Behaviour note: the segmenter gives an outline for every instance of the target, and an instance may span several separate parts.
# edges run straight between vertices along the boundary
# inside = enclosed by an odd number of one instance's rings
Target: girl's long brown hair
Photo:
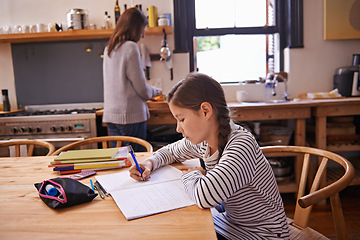
[[[137,8],[133,7],[126,10],[120,17],[115,27],[114,31],[107,44],[107,53],[109,57],[112,51],[117,49],[126,41],[132,41],[137,42],[140,40],[143,28],[147,26],[148,22],[146,16]]]
[[[219,160],[221,156],[228,140],[229,135],[231,131],[230,122],[229,110],[226,103],[225,96],[224,92],[221,86],[217,81],[210,77],[204,74],[198,73],[190,73],[186,78],[175,85],[168,95],[168,101],[176,106],[198,111],[200,107],[203,102],[209,102],[214,109],[217,115],[218,127],[219,133],[218,138],[218,142]]]

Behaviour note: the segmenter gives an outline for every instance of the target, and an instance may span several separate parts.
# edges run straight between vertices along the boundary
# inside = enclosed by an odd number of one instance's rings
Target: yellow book
[[[89,159],[98,159],[107,160],[118,159],[116,160],[122,159],[126,159],[128,155],[128,148],[126,147],[122,147],[118,148],[96,149],[70,150],[61,154],[53,160],[56,162],[66,162]]]

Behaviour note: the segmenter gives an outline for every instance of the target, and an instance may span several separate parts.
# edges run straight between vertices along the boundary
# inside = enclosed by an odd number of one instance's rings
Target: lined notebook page
[[[119,208],[128,220],[134,219],[154,214],[172,210],[196,204],[191,200],[190,200],[185,192],[181,179],[181,171],[171,166],[166,166],[156,170],[151,174],[151,178],[147,181],[137,181],[131,178],[128,171],[118,173],[99,176],[96,176],[97,181],[110,193]]]

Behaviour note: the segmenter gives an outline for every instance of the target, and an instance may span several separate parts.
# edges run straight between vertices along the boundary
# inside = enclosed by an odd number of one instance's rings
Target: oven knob
[[[11,130],[11,133],[15,133],[14,134],[18,132],[18,129],[15,127],[14,126]]]
[[[24,133],[27,132],[27,129],[23,127],[21,127],[20,130],[20,132]]]
[[[53,132],[56,132],[57,130],[58,129],[54,126],[49,129]]]
[[[34,132],[34,129],[30,127],[28,127],[27,131],[30,133]]]
[[[42,131],[43,130],[39,127],[36,127],[35,131],[38,133]]]
[[[73,127],[69,125],[70,126],[68,126],[65,128],[69,131],[72,131],[73,129]]]
[[[65,131],[65,128],[62,126],[60,126],[59,129],[61,132]]]

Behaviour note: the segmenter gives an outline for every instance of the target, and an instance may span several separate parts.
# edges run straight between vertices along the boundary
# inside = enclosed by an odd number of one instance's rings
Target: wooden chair
[[[0,147],[9,147],[14,146],[15,148],[15,157],[20,157],[20,146],[24,145],[27,149],[27,156],[33,156],[34,151],[34,147],[36,146],[44,148],[47,148],[48,150],[47,154],[44,156],[50,156],[55,150],[55,149],[54,145],[46,141],[38,140],[11,140],[4,142],[0,142]]]
[[[308,223],[313,205],[330,197],[330,201],[333,217],[336,234],[338,239],[347,239],[347,235],[345,223],[339,196],[339,192],[348,186],[356,173],[351,163],[343,157],[335,153],[324,150],[309,147],[291,146],[267,146],[261,148],[266,157],[281,156],[303,156],[303,162],[294,216],[294,219],[288,218],[288,221],[290,229],[291,239],[327,239],[327,238],[314,230],[308,227]],[[321,183],[329,160],[337,163],[343,168],[345,173],[338,179],[333,181],[325,186]],[[315,158],[315,162],[319,160],[318,168],[315,170],[316,174],[314,175],[309,193],[306,193],[306,185],[309,178],[309,169],[312,163],[312,157]]]
[[[103,136],[101,137],[97,137],[80,140],[62,147],[55,151],[52,155],[57,155],[63,151],[71,150],[77,148],[81,146],[88,145],[96,143],[102,143],[102,148],[107,148],[111,147],[111,142],[116,141],[116,147],[120,147],[122,144],[122,142],[129,142],[136,143],[145,147],[148,153],[149,152],[153,152],[153,148],[151,144],[148,142],[142,139],[134,137],[126,136]]]

